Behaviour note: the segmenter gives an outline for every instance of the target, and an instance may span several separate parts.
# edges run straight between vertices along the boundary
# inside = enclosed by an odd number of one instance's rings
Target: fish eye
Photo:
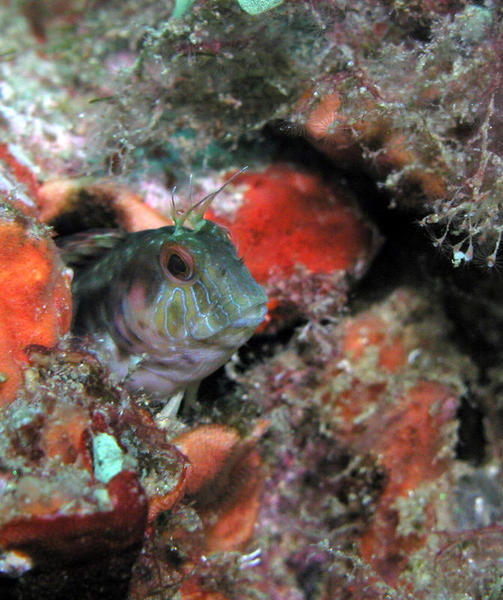
[[[162,246],[160,256],[160,263],[164,273],[173,283],[186,283],[192,280],[195,271],[194,266],[194,260],[190,253],[178,244],[166,244]]]

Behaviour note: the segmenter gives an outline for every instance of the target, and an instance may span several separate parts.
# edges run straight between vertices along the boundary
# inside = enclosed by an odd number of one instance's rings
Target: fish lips
[[[249,308],[241,314],[239,318],[235,320],[226,327],[222,328],[221,332],[213,336],[212,341],[215,340],[220,345],[234,352],[237,348],[246,342],[251,337],[255,330],[260,324],[264,318],[267,312],[267,306],[264,304],[258,304]]]
[[[229,326],[232,329],[243,329],[243,328],[255,330],[263,320],[267,312],[267,305],[261,302],[260,304],[254,305],[249,308],[237,319]]]
[[[229,348],[236,348],[248,340],[264,318],[267,312],[267,305],[261,302],[253,305],[242,311],[238,317],[226,325],[208,335],[200,336],[193,334],[193,338],[202,343],[217,344]]]

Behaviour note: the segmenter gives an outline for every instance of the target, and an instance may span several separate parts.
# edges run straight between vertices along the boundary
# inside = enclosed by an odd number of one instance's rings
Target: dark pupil
[[[187,276],[188,269],[186,264],[178,254],[171,254],[168,261],[167,266],[169,273],[175,277],[183,277]]]

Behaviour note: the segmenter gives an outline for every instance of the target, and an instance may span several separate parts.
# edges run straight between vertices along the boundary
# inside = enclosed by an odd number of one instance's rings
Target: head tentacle
[[[207,195],[184,211],[179,215],[176,210],[175,201],[175,196],[176,186],[172,188],[171,205],[171,217],[175,225],[175,233],[179,232],[187,221],[193,230],[198,231],[204,224],[204,214],[215,197],[235,179],[249,168],[246,165],[235,173],[228,179],[216,190]],[[189,198],[192,199],[192,174],[190,180],[190,185]]]

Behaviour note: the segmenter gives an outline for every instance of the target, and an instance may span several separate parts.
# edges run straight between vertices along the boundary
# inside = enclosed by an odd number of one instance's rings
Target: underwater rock
[[[50,348],[69,330],[71,316],[70,271],[64,268],[47,229],[15,209],[11,203],[6,201],[4,195],[0,205],[0,259],[2,266],[0,278],[4,291],[0,303],[0,371],[1,375],[0,390],[0,404],[6,404],[13,400],[22,381],[23,371],[28,362],[27,347],[31,345],[38,345]]]
[[[235,429],[221,425],[200,425],[169,438],[171,442],[187,460],[188,467],[184,476],[184,497],[167,511],[159,512],[150,523],[149,534],[133,572],[130,593],[131,600],[141,600],[160,589],[169,598],[179,590],[181,598],[226,599],[227,593],[234,594],[246,577],[245,568],[255,565],[260,555],[241,555],[240,551],[245,550],[256,526],[263,483],[262,464],[256,445],[267,424],[259,421],[250,436],[242,438]]]
[[[205,539],[204,546],[207,553],[238,550],[245,547],[251,537],[256,523],[260,502],[260,496],[262,488],[261,459],[254,446],[268,424],[259,422],[249,439],[241,439],[237,431],[231,428],[218,425],[199,426],[170,441],[188,458],[190,464],[186,492],[188,498],[192,500],[202,520],[205,531]]]
[[[216,587],[229,570],[218,564],[212,566],[213,557],[227,556],[233,572],[240,572],[239,550],[246,547],[256,523],[262,486],[261,460],[254,446],[267,424],[259,422],[250,436],[242,439],[235,429],[209,424],[180,432],[181,424],[173,420],[160,429],[150,414],[136,403],[121,386],[115,385],[95,358],[77,349],[50,350],[32,348],[24,384],[11,404],[2,409],[0,456],[3,472],[0,484],[0,590],[5,598],[66,597],[73,592],[78,598],[125,598],[128,587],[132,598],[144,598],[160,587],[171,598],[183,584],[187,598],[199,588],[198,579],[204,571]],[[118,570],[111,578],[101,564],[116,564]],[[64,578],[55,586],[52,577]],[[190,585],[196,567],[198,575]]]
[[[438,491],[442,486],[441,476],[446,473],[453,456],[453,433],[458,399],[452,390],[443,385],[428,381],[419,381],[401,399],[397,399],[399,406],[385,414],[378,426],[379,433],[368,431],[369,438],[376,435],[373,451],[377,453],[387,479],[372,522],[363,534],[360,543],[362,558],[373,566],[388,584],[396,585],[399,576],[407,566],[410,554],[422,547],[426,543],[428,534],[437,526],[433,513]]]
[[[384,479],[384,485],[372,519],[360,538],[361,555],[388,584],[396,585],[400,574],[406,567],[410,554],[423,546],[436,524],[434,515],[439,496],[433,491],[447,485],[442,476],[447,473],[454,456],[456,419],[460,393],[464,391],[463,372],[459,370],[462,362],[453,348],[449,350],[442,339],[442,316],[427,318],[427,305],[421,298],[405,290],[397,290],[384,303],[343,322],[340,327],[340,355],[338,361],[329,363],[325,388],[320,386],[325,421],[339,439],[347,439],[351,448],[377,455]],[[442,346],[444,350],[441,356],[437,354]],[[467,362],[466,375],[471,371]]]
[[[195,580],[189,580],[183,584],[180,590],[180,596],[181,600],[228,600],[224,595],[217,591],[211,591],[202,589]]]
[[[117,559],[122,566],[119,578],[124,593],[132,563],[140,547],[147,519],[148,501],[137,474],[138,463],[133,451],[124,441],[128,434],[127,415],[127,401],[121,393],[110,386],[99,364],[88,355],[70,350],[53,352],[40,348],[30,352],[31,366],[25,370],[25,384],[11,403],[2,408],[0,456],[3,467],[0,513],[1,589],[11,590],[13,597],[30,597],[32,586],[42,598],[52,589],[55,597],[63,597],[73,589],[78,597],[86,597],[77,580],[83,573],[83,565],[88,564],[90,573],[96,570],[96,563]],[[47,588],[47,582],[58,573],[64,574],[66,582]],[[100,585],[98,578],[91,588],[96,593]],[[105,445],[95,442],[107,440]]]
[[[452,489],[449,474],[454,464],[459,400],[475,370],[448,339],[449,326],[434,300],[404,287],[353,316],[339,317],[339,322],[300,328],[286,348],[276,353],[267,363],[236,376],[252,402],[258,402],[270,424],[264,446],[264,463],[268,470],[256,530],[256,539],[263,549],[258,588],[270,598],[298,598],[312,588],[316,598],[342,598],[353,589],[370,598],[375,597],[368,590],[394,586],[400,599],[401,580],[415,554],[428,546],[438,527],[452,527],[447,507]],[[273,569],[277,578],[268,577]]]
[[[499,165],[501,160],[501,108],[502,102],[501,25],[496,4],[443,3],[440,10],[431,3],[369,2],[361,1],[353,4],[350,11],[340,6],[338,14],[333,14],[332,41],[336,42],[332,56],[332,71],[321,73],[299,99],[291,119],[304,129],[307,138],[337,164],[356,170],[363,167],[388,190],[393,206],[414,211],[431,234],[433,243],[447,249],[455,266],[474,260],[490,268],[495,265],[501,239],[501,204],[499,200],[502,181]]]
[[[264,150],[270,160],[274,152],[262,135],[264,126],[295,137],[302,135],[337,164],[356,172],[363,169],[388,191],[391,204],[407,211],[410,207],[427,228],[435,244],[447,248],[455,265],[475,261],[492,268],[496,263],[502,233],[499,200],[502,183],[500,172],[502,123],[501,28],[497,3],[443,2],[353,1],[350,10],[344,1],[284,2],[263,16],[249,16],[232,0],[222,0],[217,10],[202,1],[180,19],[171,19],[174,2],[159,3],[130,0],[97,8],[78,2],[67,13],[56,0],[41,9],[36,2],[25,2],[18,10],[3,8],[7,39],[26,38],[30,50],[13,57],[15,69],[5,69],[4,117],[9,125],[8,141],[22,135],[33,149],[43,146],[44,163],[51,162],[47,148],[52,142],[53,152],[67,155],[70,147],[78,147],[80,156],[71,161],[89,164],[92,171],[126,172],[130,166],[157,161],[161,155],[173,170],[208,163],[220,167],[233,164],[240,149],[242,165]],[[18,11],[22,11],[33,29],[37,22],[42,28],[35,43]],[[32,96],[51,98],[33,106]],[[254,143],[260,143],[259,151],[247,152]],[[82,56],[87,57],[85,70],[80,68]],[[32,80],[39,80],[34,94]]]
[[[454,595],[485,598],[499,593],[503,571],[501,564],[502,549],[502,529],[500,525],[494,525],[490,527],[481,528],[456,535],[443,535],[443,545],[436,557],[435,564],[435,570],[437,578],[435,585],[438,593],[448,594],[450,598]]]
[[[8,380],[0,384],[8,397],[0,421],[0,532],[4,529],[0,597],[10,599],[215,600],[266,598],[273,600],[435,600],[461,596],[492,597],[500,592],[501,425],[502,421],[500,287],[492,275],[501,264],[501,23],[496,2],[362,1],[285,2],[262,18],[243,14],[234,0],[196,3],[183,19],[170,20],[174,2],[49,2],[0,3],[3,39],[0,62],[0,191],[8,203],[0,228],[20,242],[3,261],[6,291],[15,266],[33,249],[35,269],[22,261],[20,270],[32,275],[47,263],[48,281],[16,303],[14,333],[5,313],[0,337]],[[158,419],[158,407],[145,395],[129,394],[77,343],[63,341],[70,307],[65,298],[64,274],[45,227],[36,221],[37,199],[44,219],[62,233],[103,225],[135,230],[165,223],[172,188],[194,171],[194,189],[247,163],[251,169],[215,200],[213,214],[227,225],[271,295],[270,324],[208,383],[209,395],[185,420]],[[395,264],[389,252],[372,261],[378,241],[371,225],[354,209],[350,193],[334,184],[340,168],[348,185],[382,191],[362,200],[401,250]],[[439,269],[406,233],[420,219],[435,246],[446,249],[451,263],[488,267],[483,281],[468,270]],[[30,339],[34,319],[47,313],[51,316],[37,339]],[[398,263],[406,274],[383,280],[379,274]],[[159,215],[138,198],[136,191],[153,193],[147,200]],[[270,424],[262,437],[253,428],[264,419]],[[495,475],[487,479],[482,461],[490,461]],[[360,277],[370,265],[377,267],[369,280]],[[455,436],[466,429],[463,453]],[[302,166],[276,165],[278,159]]]
[[[130,231],[139,231],[173,224],[171,219],[162,215],[143,201],[139,196],[126,187],[118,185],[110,179],[97,180],[90,178],[82,179],[62,179],[48,180],[41,185],[37,193],[37,204],[39,208],[41,220],[54,228],[61,235],[67,235],[90,228],[106,227],[111,228],[115,227]]]

